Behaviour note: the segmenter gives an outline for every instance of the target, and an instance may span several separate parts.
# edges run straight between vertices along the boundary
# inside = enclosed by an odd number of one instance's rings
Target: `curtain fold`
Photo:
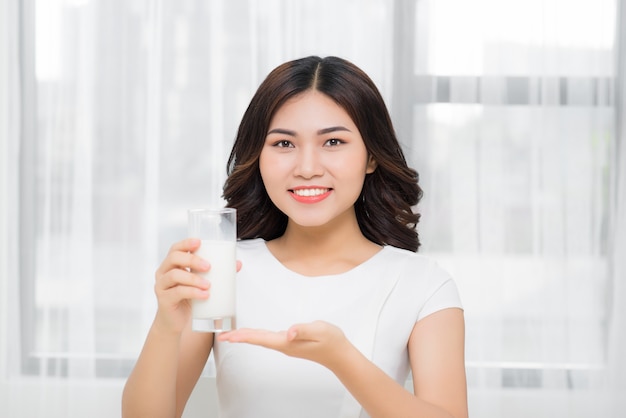
[[[15,279],[18,275],[18,258],[19,254],[16,244],[18,236],[19,203],[18,199],[19,181],[19,169],[15,162],[19,160],[19,140],[21,133],[21,120],[22,104],[20,96],[21,79],[19,62],[20,48],[19,2],[15,0],[5,0],[0,3],[0,92],[0,165],[0,312],[0,350],[3,354],[0,360],[0,381],[19,372],[19,338],[17,324],[11,320],[19,317],[19,308],[13,302],[19,299],[19,283]]]
[[[95,377],[95,301],[94,236],[95,214],[93,198],[96,115],[94,100],[97,73],[95,66],[96,15],[93,7],[85,6],[75,11],[82,18],[73,20],[70,14],[57,9],[52,11],[53,20],[40,9],[36,15],[36,70],[38,85],[36,97],[37,109],[40,113],[35,137],[25,139],[38,152],[34,157],[35,204],[38,209],[39,222],[35,239],[35,312],[33,325],[38,329],[33,346],[29,348],[42,376],[70,376],[84,378]],[[38,48],[45,49],[45,36],[61,37],[49,53],[62,55],[64,61],[58,62],[60,56],[45,57]],[[75,40],[72,44],[65,43],[62,35]]]
[[[422,252],[438,259],[457,279],[466,310],[468,375],[471,414],[488,418],[524,416],[545,417],[565,414],[582,418],[594,411],[618,418],[626,382],[624,301],[626,290],[626,185],[624,33],[615,40],[613,30],[626,22],[621,0],[618,15],[613,0],[503,2],[496,0],[345,0],[272,0],[204,1],[121,0],[0,0],[0,416],[9,404],[9,416],[90,417],[89,403],[96,404],[103,417],[117,414],[120,389],[140,349],[156,308],[152,285],[154,271],[172,243],[186,236],[186,208],[219,204],[228,155],[241,116],[260,80],[280,62],[310,54],[344,56],[363,68],[378,85],[389,106],[408,159],[418,169],[426,196],[420,204]]]
[[[19,153],[21,130],[21,115],[22,111],[21,90],[22,83],[20,69],[20,2],[16,0],[1,0],[0,5],[0,415],[9,416],[16,405],[14,379],[19,376],[20,370],[19,305],[14,302],[20,299],[19,279],[19,253],[17,247],[19,228],[19,168],[16,163],[20,158]]]
[[[614,231],[612,243],[612,267],[611,310],[609,334],[608,338],[609,344],[610,385],[613,395],[614,411],[626,411],[626,400],[623,395],[626,391],[626,359],[624,355],[626,351],[626,305],[624,301],[626,297],[626,235],[626,5],[620,0],[617,7],[616,54],[616,125],[617,139],[615,147],[615,167],[613,188],[614,204],[612,208],[615,219],[613,227]]]
[[[553,1],[535,1],[515,4],[487,1],[462,4],[453,0],[418,2],[417,14],[424,23],[416,28],[415,81],[420,87],[414,108],[416,126],[410,154],[421,171],[425,198],[422,204],[424,251],[435,255],[453,271],[465,296],[468,325],[467,355],[471,387],[488,390],[493,387],[574,390],[591,387],[600,392],[607,372],[606,343],[610,278],[608,246],[613,234],[609,229],[608,173],[615,168],[611,153],[615,140],[613,8],[613,2],[574,2],[565,7]]]
[[[4,389],[6,382],[6,376],[13,372],[11,365],[15,357],[9,356],[9,343],[14,336],[8,325],[13,305],[8,302],[15,296],[16,284],[8,278],[15,275],[15,258],[16,252],[12,250],[16,235],[14,219],[17,213],[15,203],[16,181],[18,177],[15,165],[10,163],[16,156],[16,140],[19,136],[19,102],[18,31],[18,17],[17,1],[0,1],[0,92],[0,160],[0,354],[0,384]],[[6,391],[0,389],[0,404],[4,405],[8,401],[5,397]]]

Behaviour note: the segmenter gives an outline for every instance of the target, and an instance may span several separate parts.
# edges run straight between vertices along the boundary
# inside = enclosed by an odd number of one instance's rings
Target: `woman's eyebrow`
[[[292,136],[296,137],[296,133],[293,131],[285,129],[280,128],[276,128],[271,130],[267,133],[267,135],[274,134],[274,133]]]
[[[317,135],[322,135],[334,132],[340,131],[344,131],[351,132],[349,129],[343,126],[334,126],[332,127],[324,128],[317,131]],[[291,130],[280,128],[274,128],[267,133],[267,135],[274,134],[281,134],[296,137],[296,132]]]
[[[332,127],[326,128],[318,130],[317,133],[318,135],[322,135],[338,131],[344,131],[351,132],[349,129],[343,126],[334,126]]]

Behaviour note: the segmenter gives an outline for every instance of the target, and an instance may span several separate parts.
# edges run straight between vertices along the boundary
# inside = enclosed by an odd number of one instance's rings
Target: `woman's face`
[[[271,121],[264,145],[260,155],[260,173],[271,201],[296,224],[307,227],[322,226],[343,216],[354,216],[353,206],[361,191],[366,174],[374,171],[376,164],[369,156],[359,130],[345,110],[327,96],[312,89],[289,100],[278,109]]]

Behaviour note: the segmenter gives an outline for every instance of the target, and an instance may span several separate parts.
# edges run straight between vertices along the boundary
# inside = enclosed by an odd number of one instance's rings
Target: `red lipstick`
[[[308,204],[317,203],[323,200],[329,196],[333,189],[317,186],[308,186],[304,187],[302,186],[289,190],[291,196],[298,202]]]

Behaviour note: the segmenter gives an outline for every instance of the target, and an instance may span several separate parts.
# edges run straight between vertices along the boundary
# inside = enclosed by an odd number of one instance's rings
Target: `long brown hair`
[[[422,195],[417,172],[408,166],[383,99],[374,83],[363,71],[350,62],[340,58],[311,56],[282,64],[272,71],[259,87],[243,116],[228,162],[228,177],[224,186],[224,197],[228,206],[238,208],[238,234],[240,239],[261,238],[269,240],[282,236],[287,225],[287,218],[271,201],[265,189],[259,170],[259,159],[272,118],[281,105],[291,98],[308,90],[314,89],[330,97],[347,112],[358,128],[368,152],[377,163],[376,171],[366,176],[361,194],[354,206],[359,226],[364,236],[375,243],[417,251],[420,244],[416,228],[420,215],[412,211],[412,206],[417,205]]]

